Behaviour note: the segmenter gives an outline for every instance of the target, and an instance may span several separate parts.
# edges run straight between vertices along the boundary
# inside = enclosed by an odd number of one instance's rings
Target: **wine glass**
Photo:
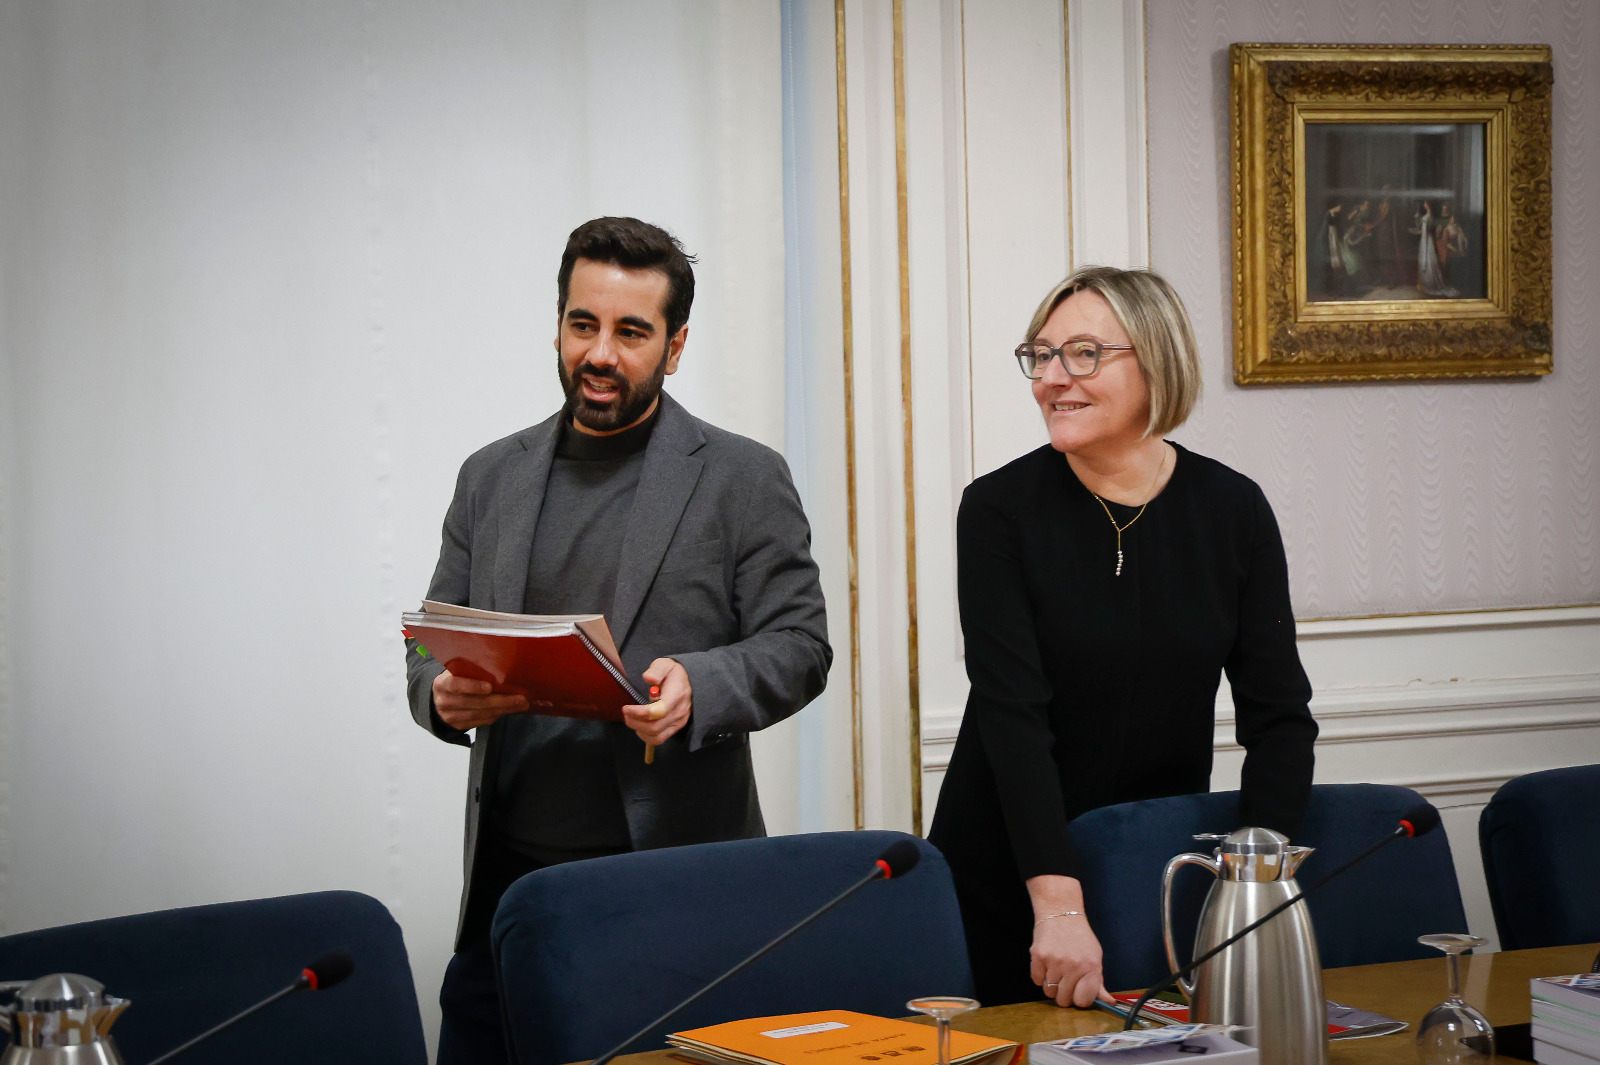
[[[913,999],[906,1004],[908,1009],[931,1016],[936,1022],[938,1030],[938,1065],[950,1065],[950,1021],[953,1017],[980,1007],[978,1002],[970,998],[951,996],[929,996]]]
[[[1430,1009],[1420,1023],[1417,1039],[1421,1061],[1426,1065],[1461,1065],[1486,1062],[1494,1058],[1496,1049],[1493,1029],[1484,1015],[1460,996],[1459,955],[1485,942],[1481,937],[1464,934],[1434,934],[1419,937],[1418,942],[1443,951],[1448,959],[1449,996],[1446,1001]]]

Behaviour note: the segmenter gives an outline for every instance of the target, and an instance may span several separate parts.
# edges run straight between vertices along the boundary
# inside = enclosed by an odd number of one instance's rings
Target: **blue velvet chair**
[[[1213,846],[1192,840],[1195,833],[1230,831],[1238,826],[1238,792],[1217,792],[1121,804],[1092,811],[1074,820],[1068,828],[1086,863],[1083,879],[1087,908],[1103,946],[1107,987],[1117,990],[1145,987],[1170,974],[1161,936],[1160,881],[1165,862],[1182,851],[1210,853]],[[1334,967],[1438,956],[1415,941],[1420,934],[1468,930],[1447,838],[1441,827],[1423,838],[1397,840],[1308,899],[1323,966]],[[1407,808],[1424,800],[1413,791],[1390,785],[1315,785],[1304,824],[1290,842],[1317,848],[1296,875],[1304,888],[1389,833]],[[1178,872],[1174,894],[1175,930],[1181,961],[1190,957],[1199,910],[1214,879],[1202,869],[1186,867]]]
[[[77,972],[101,981],[110,993],[132,1001],[111,1031],[126,1061],[139,1064],[167,1051],[287,985],[320,956],[339,947],[349,950],[356,961],[353,975],[335,987],[291,996],[181,1056],[185,1065],[279,1065],[285,1061],[385,1065],[426,1065],[426,1051],[411,973],[399,926],[379,901],[354,892],[327,892],[176,909],[27,932],[0,939],[0,979],[26,979],[57,972]]]
[[[522,1065],[550,1065],[595,1057],[614,1046],[871,871],[875,860],[902,833],[865,831],[784,836],[637,852],[540,869],[519,880],[502,896],[492,934],[512,1057]],[[872,884],[636,1045],[635,1051],[661,1047],[662,1034],[747,1017],[837,1008],[900,1017],[909,998],[930,994],[971,995],[972,985],[960,918],[948,868],[936,850],[919,839],[920,863],[903,878]]]
[[[1520,949],[1600,941],[1600,797],[1600,764],[1537,772],[1511,780],[1498,791],[1479,816],[1479,839],[1488,891],[1502,949]]]

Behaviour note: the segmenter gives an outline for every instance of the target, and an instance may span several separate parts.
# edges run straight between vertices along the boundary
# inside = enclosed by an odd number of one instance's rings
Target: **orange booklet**
[[[603,615],[527,615],[495,612],[424,600],[421,611],[402,613],[402,632],[418,641],[422,652],[441,661],[452,674],[491,682],[493,692],[526,695],[532,713],[599,720],[622,721],[621,707],[646,702],[628,680]]]
[[[864,1063],[891,1063],[895,1065],[936,1065],[938,1058],[937,1033],[933,1026],[909,1020],[894,1020],[842,1010],[833,1010],[736,1021],[668,1035],[667,1041],[689,1058],[718,1065],[860,1065]],[[957,1031],[951,1031],[951,1065],[1014,1065],[1026,1052],[1018,1043]]]

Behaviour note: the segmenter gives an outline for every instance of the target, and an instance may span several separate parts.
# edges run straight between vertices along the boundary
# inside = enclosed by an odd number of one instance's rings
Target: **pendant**
[[[1123,553],[1120,548],[1117,553],[1117,564],[1114,576],[1120,576],[1123,566]]]

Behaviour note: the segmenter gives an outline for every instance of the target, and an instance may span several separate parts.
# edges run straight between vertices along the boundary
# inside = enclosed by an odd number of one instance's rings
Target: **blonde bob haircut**
[[[1071,295],[1081,291],[1093,291],[1105,299],[1132,342],[1137,363],[1145,377],[1150,395],[1150,416],[1145,436],[1163,435],[1184,424],[1200,397],[1202,382],[1197,347],[1189,317],[1178,294],[1164,278],[1149,270],[1126,270],[1105,266],[1083,266],[1051,290],[1035,311],[1027,331],[1026,342],[1033,342],[1054,310]]]

